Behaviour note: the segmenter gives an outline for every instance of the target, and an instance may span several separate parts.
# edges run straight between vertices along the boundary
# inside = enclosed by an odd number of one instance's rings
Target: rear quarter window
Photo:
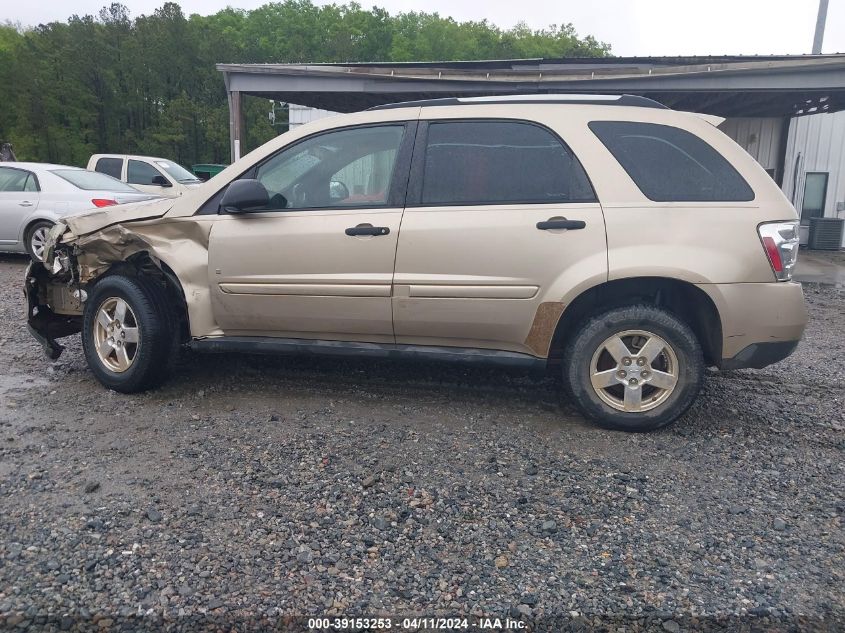
[[[666,202],[741,202],[754,200],[754,192],[737,170],[713,147],[692,133],[672,126],[651,123],[612,121],[591,121],[588,126],[615,158],[646,197],[653,201]]]

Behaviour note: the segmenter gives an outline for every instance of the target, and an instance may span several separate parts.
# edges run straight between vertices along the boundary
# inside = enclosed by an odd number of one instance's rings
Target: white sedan
[[[138,190],[107,175],[75,167],[38,163],[15,162],[11,163],[0,163],[0,251],[25,252],[39,262],[42,258],[46,237],[51,227],[62,217],[96,207],[103,207],[157,197]]]

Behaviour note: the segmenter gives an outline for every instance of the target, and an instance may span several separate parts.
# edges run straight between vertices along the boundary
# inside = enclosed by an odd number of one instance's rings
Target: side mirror
[[[153,185],[164,187],[172,187],[173,185],[163,176],[159,174],[154,176],[151,181]]]
[[[232,181],[229,185],[221,200],[220,205],[221,210],[228,213],[236,214],[259,210],[266,210],[270,203],[268,191],[257,179],[241,179]]]
[[[337,181],[330,181],[330,200],[333,202],[337,202],[342,201],[348,198],[350,194],[348,187],[343,182]]]

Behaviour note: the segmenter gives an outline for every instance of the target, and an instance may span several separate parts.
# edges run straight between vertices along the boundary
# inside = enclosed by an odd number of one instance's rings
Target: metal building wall
[[[318,109],[306,106],[299,105],[290,103],[289,106],[289,129],[293,129],[301,125],[320,119],[337,114],[336,112]]]
[[[829,174],[824,213],[825,217],[845,217],[845,111],[832,114],[820,114],[793,118],[790,124],[789,136],[787,145],[783,189],[800,213],[803,197],[805,177],[808,172],[823,172]]]
[[[722,131],[733,139],[758,161],[764,168],[774,174],[778,167],[779,154],[783,125],[783,119],[778,117],[745,117],[726,119],[719,127]]]

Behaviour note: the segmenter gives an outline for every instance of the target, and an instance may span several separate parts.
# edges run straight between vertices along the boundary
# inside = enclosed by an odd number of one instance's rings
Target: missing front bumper
[[[81,305],[75,306],[64,301],[61,310],[66,311],[78,310],[79,314],[58,314],[51,306],[50,296],[63,296],[69,293],[67,287],[52,280],[43,265],[39,263],[31,263],[26,272],[24,291],[27,302],[27,325],[31,334],[39,342],[48,358],[54,360],[59,358],[65,348],[55,340],[81,332]]]

